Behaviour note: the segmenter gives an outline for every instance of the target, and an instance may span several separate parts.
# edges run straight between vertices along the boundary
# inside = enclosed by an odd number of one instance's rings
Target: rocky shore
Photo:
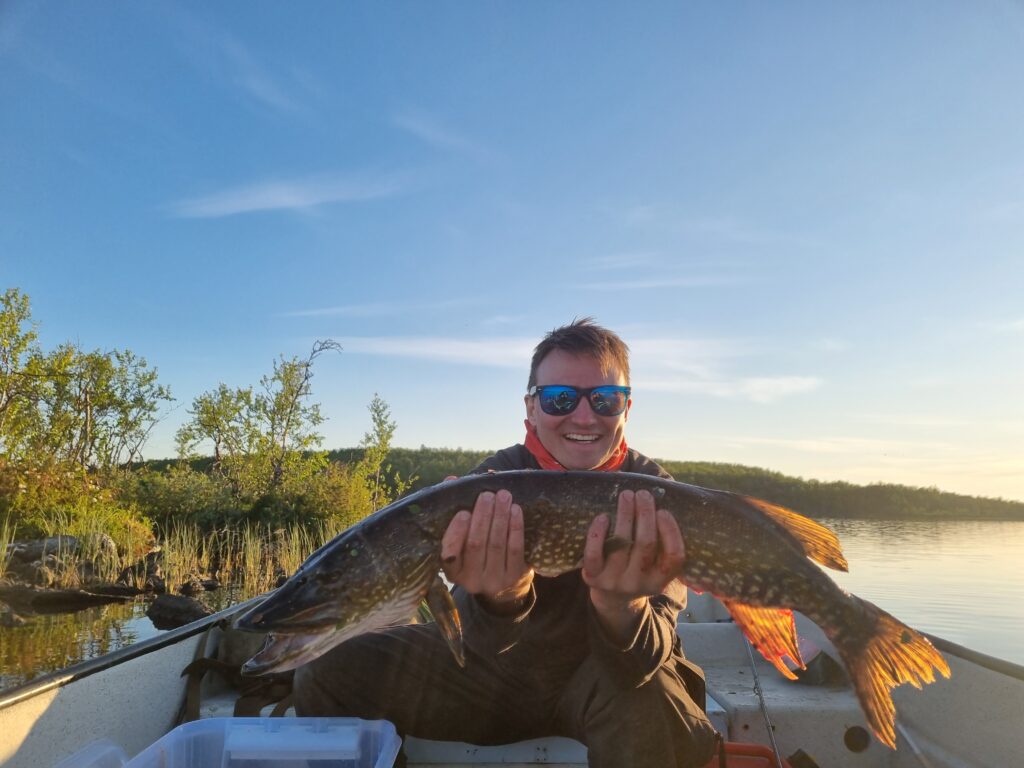
[[[117,547],[109,536],[99,535],[89,540],[61,535],[40,539],[14,542],[8,545],[5,557],[6,567],[0,575],[0,628],[23,626],[30,615],[78,611],[91,606],[131,600],[144,594],[150,602],[147,612],[157,629],[168,629],[188,623],[210,613],[194,596],[205,590],[214,590],[221,586],[217,580],[206,574],[191,574],[183,583],[167,588],[159,546],[153,548],[135,563],[117,571]]]

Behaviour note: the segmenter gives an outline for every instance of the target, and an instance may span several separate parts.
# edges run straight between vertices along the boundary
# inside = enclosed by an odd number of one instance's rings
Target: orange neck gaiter
[[[526,431],[525,448],[535,457],[542,469],[555,470],[566,470],[550,453],[543,445],[536,433],[536,429],[529,421],[525,419]],[[617,471],[624,463],[627,453],[627,445],[624,436],[619,445],[605,462],[592,469],[596,471]]]

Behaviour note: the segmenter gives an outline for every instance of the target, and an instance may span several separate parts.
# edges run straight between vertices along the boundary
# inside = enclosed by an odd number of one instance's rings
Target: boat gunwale
[[[1024,681],[1024,665],[1022,665],[969,648],[929,633],[923,633],[937,649],[974,664],[992,671]]]
[[[9,689],[0,692],[0,710],[13,706],[50,690],[61,687],[111,668],[129,660],[147,655],[206,631],[211,627],[247,607],[265,599],[266,595],[260,595],[197,620],[103,655],[88,659],[63,669],[52,672]]]

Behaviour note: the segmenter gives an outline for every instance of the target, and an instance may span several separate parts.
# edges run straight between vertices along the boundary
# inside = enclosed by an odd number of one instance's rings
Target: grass
[[[199,576],[212,575],[223,584],[238,588],[246,596],[261,594],[272,588],[281,574],[291,575],[307,557],[334,534],[329,526],[306,527],[298,525],[276,529],[254,524],[248,524],[236,529],[222,529],[203,534],[197,526],[182,525],[171,528],[161,543],[165,580],[169,590],[173,591],[184,582]]]
[[[272,589],[281,575],[291,575],[309,555],[337,533],[334,525],[323,523],[276,528],[255,524],[206,532],[194,524],[178,523],[168,529],[159,543],[164,582],[169,592],[176,592],[182,584],[198,578],[211,577],[249,597]],[[72,510],[54,510],[41,524],[45,536],[69,535],[78,540],[76,548],[62,540],[55,555],[57,565],[50,571],[51,586],[67,589],[81,587],[87,581],[115,582],[126,567],[135,565],[150,542],[135,541],[136,529],[129,527],[124,533],[132,540],[116,541],[116,551],[109,546],[109,514],[100,506],[82,504]],[[14,540],[15,528],[6,518],[0,526],[0,578],[6,570],[10,558],[6,546]],[[139,587],[145,576],[140,569],[129,568]]]
[[[10,523],[9,517],[5,517],[4,521],[0,526],[0,578],[1,580],[4,576],[11,559],[10,545],[15,540],[16,532],[16,527]]]

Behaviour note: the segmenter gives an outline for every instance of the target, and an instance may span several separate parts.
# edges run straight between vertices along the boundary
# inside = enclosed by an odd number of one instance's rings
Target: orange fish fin
[[[923,684],[935,682],[935,671],[948,678],[951,673],[948,663],[927,638],[867,601],[856,598],[864,615],[877,617],[873,633],[866,637],[862,631],[838,632],[832,638],[844,661],[852,683],[870,726],[879,740],[895,750],[895,709],[890,692],[892,688],[907,682],[920,689]]]
[[[825,566],[844,572],[848,570],[848,563],[842,552],[838,538],[833,531],[811,519],[783,507],[749,496],[743,496],[744,499],[782,527],[799,541],[807,557]]]
[[[782,660],[785,655],[791,658],[801,669],[805,668],[797,644],[794,618],[791,611],[786,609],[759,607],[736,602],[722,601],[737,624],[754,647],[786,678],[795,680],[796,676]]]

